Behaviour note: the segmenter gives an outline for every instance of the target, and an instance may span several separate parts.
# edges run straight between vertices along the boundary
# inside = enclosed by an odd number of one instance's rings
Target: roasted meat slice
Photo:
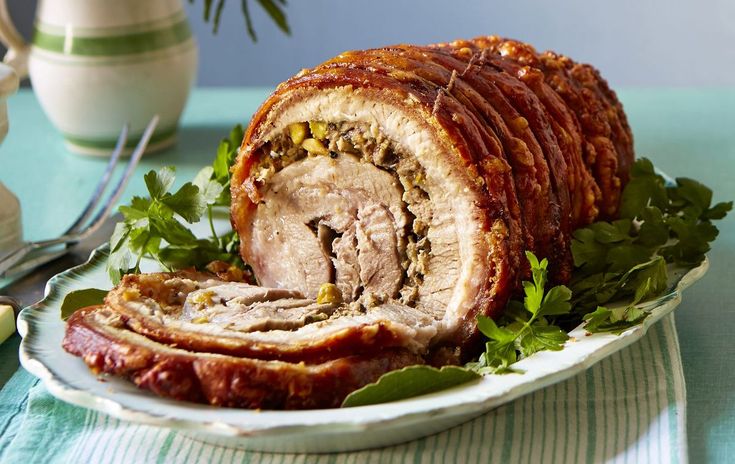
[[[436,320],[413,308],[393,303],[380,304],[361,311],[330,304],[317,304],[315,300],[306,298],[298,291],[253,286],[245,283],[220,281],[207,274],[186,271],[172,274],[160,273],[127,276],[107,296],[106,305],[120,315],[127,327],[153,340],[195,352],[208,352],[270,360],[274,359],[297,362],[316,363],[345,356],[393,347],[404,348],[420,355],[427,353],[430,342],[437,332]]]
[[[262,207],[258,208],[247,230],[242,233],[247,234],[254,259],[251,264],[256,269],[260,285],[296,289],[315,299],[320,284],[334,281],[343,292],[347,300],[358,294],[358,285],[362,285],[362,290],[385,299],[398,297],[404,270],[401,266],[407,243],[406,230],[409,212],[405,209],[402,199],[403,190],[397,180],[387,172],[380,170],[350,154],[338,156],[309,157],[274,174],[269,180],[269,189],[263,193]],[[293,241],[289,237],[310,237],[302,242]]]
[[[81,357],[93,372],[113,374],[130,379],[138,386],[164,397],[228,407],[282,409],[305,409],[338,407],[347,394],[379,378],[383,373],[410,365],[423,364],[423,358],[406,350],[396,349],[379,349],[367,355],[350,355],[313,365],[237,357],[198,351],[194,352],[154,341],[129,329],[122,315],[107,307],[89,307],[75,312],[70,319],[63,345],[67,351]]]

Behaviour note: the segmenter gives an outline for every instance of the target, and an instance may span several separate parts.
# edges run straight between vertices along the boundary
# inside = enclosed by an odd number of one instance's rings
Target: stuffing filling
[[[310,157],[326,157],[337,159],[341,156],[353,156],[390,174],[399,181],[402,199],[408,220],[400,235],[399,251],[403,277],[397,296],[365,292],[362,286],[357,286],[347,293],[343,287],[341,298],[363,308],[383,303],[388,298],[394,298],[403,304],[414,307],[419,299],[419,289],[428,270],[431,245],[428,234],[433,212],[429,195],[423,186],[426,178],[423,169],[413,157],[409,156],[382,134],[376,126],[353,122],[329,123],[317,121],[290,124],[282,133],[265,144],[259,164],[252,169],[253,177],[259,185],[264,186],[275,174],[291,164]],[[319,217],[315,217],[308,224],[323,245],[325,253],[332,256],[339,252],[344,241],[353,239],[326,227]],[[341,265],[335,260],[337,268]]]

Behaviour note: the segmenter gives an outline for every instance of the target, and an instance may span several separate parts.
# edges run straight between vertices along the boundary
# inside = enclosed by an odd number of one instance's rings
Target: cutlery
[[[113,171],[125,147],[129,130],[127,125],[124,126],[118,139],[116,147],[104,172],[84,210],[69,228],[57,238],[23,243],[0,258],[0,277],[9,277],[22,274],[59,257],[67,253],[70,248],[91,235],[105,222],[123,192],[144,152],[149,141],[157,125],[159,119],[157,115],[151,119],[130,158],[122,176],[112,192],[94,217],[92,217],[102,199],[104,193],[111,181]],[[61,249],[45,251],[60,245],[65,246]],[[29,259],[23,260],[30,255]]]

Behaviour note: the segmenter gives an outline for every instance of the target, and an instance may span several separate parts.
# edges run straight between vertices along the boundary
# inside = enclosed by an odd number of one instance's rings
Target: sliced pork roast
[[[244,139],[232,177],[232,223],[241,238],[241,257],[252,267],[258,286],[193,271],[128,276],[109,294],[104,307],[85,309],[70,319],[64,346],[96,370],[125,376],[160,395],[230,406],[285,408],[336,406],[346,394],[390,370],[412,364],[461,362],[477,354],[480,346],[476,321],[477,315],[498,316],[528,272],[523,253],[526,249],[550,260],[554,282],[567,282],[572,268],[570,241],[573,230],[601,218],[614,218],[633,157],[632,136],[619,101],[595,69],[550,52],[539,53],[524,43],[494,37],[421,47],[406,45],[344,53],[281,84],[253,117]],[[185,377],[174,385],[166,379]]]
[[[121,314],[108,307],[89,307],[75,312],[69,320],[64,346],[70,353],[80,356],[93,372],[103,372],[129,378],[138,386],[164,397],[228,407],[283,409],[300,409],[338,407],[347,394],[379,378],[383,373],[409,365],[423,363],[421,357],[406,350],[398,349],[379,350],[368,355],[353,355],[315,364],[269,361],[203,352],[196,352],[157,342],[130,329]]]

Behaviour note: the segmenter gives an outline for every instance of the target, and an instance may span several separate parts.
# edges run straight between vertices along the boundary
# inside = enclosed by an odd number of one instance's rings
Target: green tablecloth
[[[735,296],[734,274],[730,267],[735,261],[735,220],[731,217],[720,224],[721,234],[711,254],[712,269],[703,280],[687,291],[683,303],[676,311],[678,332],[687,390],[687,429],[690,461],[732,462],[735,458],[735,352],[731,335],[735,330],[735,321],[730,315],[730,302]],[[673,176],[690,176],[703,181],[714,188],[717,200],[735,198],[735,97],[735,89],[639,89],[620,93],[637,139],[637,153],[652,159],[657,166]],[[66,154],[60,139],[43,115],[33,95],[24,90],[9,101],[11,131],[0,153],[0,179],[21,198],[25,235],[31,239],[52,236],[65,228],[89,195],[105,161]],[[185,115],[178,148],[143,160],[141,170],[176,163],[181,178],[190,178],[201,165],[209,163],[217,141],[236,122],[244,123],[269,91],[261,89],[196,90]],[[16,365],[17,336],[0,347],[0,379],[3,417],[13,417],[0,425],[0,436],[17,430],[24,413],[27,396],[23,393],[35,383],[30,376],[22,372],[10,377]],[[137,176],[128,189],[126,196],[143,192],[142,176]],[[48,399],[34,388],[35,397],[41,408]]]

